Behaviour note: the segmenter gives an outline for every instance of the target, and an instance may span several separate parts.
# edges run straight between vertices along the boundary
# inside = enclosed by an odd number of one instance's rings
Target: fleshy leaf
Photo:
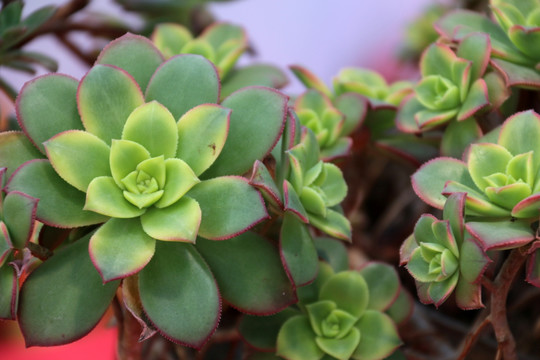
[[[182,47],[194,38],[187,28],[181,25],[174,23],[160,23],[155,27],[150,39],[160,51],[168,58],[181,53]]]
[[[472,84],[466,97],[457,116],[458,121],[462,121],[476,114],[480,110],[488,106],[489,104],[488,91],[486,83],[483,79],[478,79]]]
[[[328,88],[325,83],[309,70],[299,65],[292,65],[288,67],[293,73],[306,87],[311,89],[315,89],[325,94],[330,97],[332,94]]]
[[[44,143],[48,158],[56,172],[68,183],[81,191],[86,192],[88,186],[93,179],[100,176],[111,176],[109,163],[110,149],[108,145],[102,140],[93,134],[83,131],[73,130],[60,133]]]
[[[467,222],[466,227],[470,234],[474,236],[482,245],[485,251],[494,249],[501,250],[514,248],[522,246],[530,242],[535,238],[534,233],[529,224],[521,221],[500,221],[496,222]]]
[[[9,265],[0,266],[0,319],[7,320],[16,320],[19,291],[19,287],[17,273],[15,268]]]
[[[119,188],[123,189],[125,188],[122,181],[126,176],[136,169],[139,164],[144,161],[150,159],[150,155],[147,149],[146,149],[141,145],[132,141],[126,140],[113,140],[111,146],[109,162],[113,179]]]
[[[412,297],[404,287],[400,287],[400,290],[398,296],[392,305],[385,312],[398,326],[406,322],[412,314],[414,309],[415,303]]]
[[[443,212],[443,219],[448,221],[449,223],[452,234],[456,241],[460,244],[463,239],[464,231],[464,209],[466,197],[466,193],[454,193],[447,198]]]
[[[100,64],[113,65],[123,69],[129,73],[137,82],[144,91],[152,75],[156,69],[163,61],[163,57],[155,46],[145,37],[128,33],[114,40],[107,45],[101,52],[95,64]],[[138,59],[135,61],[132,59]]]
[[[412,177],[412,183],[415,193],[426,203],[437,208],[442,209],[447,198],[441,194],[447,181],[452,180],[468,186],[474,188],[476,187],[469,174],[467,167],[465,163],[456,159],[444,157],[440,157],[426,163],[415,172]]]
[[[11,178],[7,186],[7,192],[19,191],[35,198],[39,199],[36,215],[36,219],[48,225],[59,227],[76,227],[90,225],[103,222],[108,218],[90,211],[83,210],[85,199],[85,194],[72,187],[59,177],[47,160],[34,160],[26,163],[15,172]]]
[[[183,115],[190,109],[202,104],[211,103],[216,103],[219,99],[219,78],[215,67],[207,60],[201,56],[197,55],[179,55],[171,58],[165,62],[157,69],[149,83],[146,92],[146,101],[156,100],[163,105],[171,112],[175,119],[179,119]]]
[[[359,271],[368,285],[369,293],[369,302],[367,308],[375,310],[383,311],[391,305],[399,294],[400,285],[398,276],[394,268],[384,263],[370,262]]]
[[[122,134],[122,139],[132,141],[141,145],[149,152],[152,157],[163,155],[165,159],[175,157],[177,148],[178,136],[175,119],[169,111],[162,105],[155,101],[137,107],[129,116],[126,121]]]
[[[347,194],[347,185],[344,180],[342,171],[335,165],[331,163],[323,163],[324,172],[326,177],[324,181],[320,186],[326,197],[326,206],[331,207],[336,205],[342,202],[345,198]]]
[[[320,290],[319,295],[319,300],[330,300],[336,303],[337,308],[345,311],[354,316],[358,317],[362,316],[368,305],[369,301],[369,292],[368,285],[362,276],[358,272],[352,271],[346,271],[338,273],[325,282]]]
[[[368,111],[368,104],[367,99],[358,94],[352,93],[345,93],[336,98],[333,103],[340,112],[346,116],[341,131],[341,135],[344,136],[351,134],[355,130],[362,124]]]
[[[36,212],[39,200],[20,192],[12,191],[6,195],[3,201],[4,221],[8,228],[10,239],[13,247],[17,249],[23,249],[30,240],[33,231]]]
[[[496,144],[485,143],[483,144],[473,144],[468,153],[468,158],[467,162],[470,174],[477,187],[482,190],[491,185],[484,177],[497,173],[505,173],[507,165],[513,155],[504,147]]]
[[[286,118],[288,97],[273,89],[261,87],[249,87],[235,92],[224,100],[222,106],[232,109],[229,134],[227,140],[220,156],[208,170],[205,174],[206,178],[224,175],[242,174],[251,168],[255,160],[263,158],[275,146],[282,131]],[[244,151],[249,148],[249,152]]]
[[[511,87],[516,86],[525,88],[536,89],[540,88],[540,76],[539,72],[529,67],[520,65],[507,61],[500,59],[492,59],[491,63],[495,68],[501,72],[501,75],[505,78],[506,86]]]
[[[454,292],[457,306],[464,310],[478,309],[484,307],[481,294],[482,286],[481,284],[470,283],[460,278],[457,284]]]
[[[240,320],[238,328],[243,339],[251,346],[259,350],[268,351],[275,351],[276,345],[276,340],[278,333],[284,322],[293,316],[298,315],[299,311],[292,308],[287,308],[282,311],[273,315],[263,317],[250,315],[243,315]]]
[[[537,193],[526,198],[521,201],[517,204],[515,206],[512,210],[511,214],[515,217],[520,218],[533,218],[538,216],[540,209],[540,194]],[[537,186],[538,188],[538,183]]]
[[[333,338],[335,339],[320,337],[316,337],[316,342],[321,349],[326,353],[336,358],[341,360],[345,360],[349,359],[357,347],[361,337],[359,329],[353,328],[347,335],[342,338]]]
[[[441,155],[452,157],[459,159],[467,147],[473,142],[482,136],[482,132],[475,119],[473,117],[462,121],[453,121],[449,123],[444,132],[441,142]]]
[[[540,115],[530,109],[529,111],[520,112],[508,118],[504,123],[501,130],[498,143],[506,148],[513,155],[517,155],[533,151],[533,164],[540,164]],[[516,141],[516,137],[519,137],[519,141]]]
[[[342,242],[337,240],[338,239],[323,237],[314,237],[314,243],[319,257],[331,265],[331,266],[335,272],[345,271],[345,270],[349,269],[349,262],[347,249]]]
[[[122,297],[123,303],[127,309],[141,325],[142,329],[139,339],[139,343],[148,339],[157,333],[157,329],[150,323],[143,309],[139,294],[138,275],[136,274],[124,279],[122,283]]]
[[[281,195],[269,171],[264,164],[260,161],[256,159],[254,166],[253,172],[250,180],[250,184],[258,189],[262,194],[264,198],[268,201],[274,206],[278,208],[282,208],[283,204],[281,199]]]
[[[421,111],[425,109],[423,105],[417,100],[415,96],[410,96],[403,101],[396,115],[395,121],[396,123],[396,127],[403,132],[408,133],[419,133],[420,129],[416,120],[416,114]]]
[[[199,231],[199,235],[208,239],[221,240],[230,238],[239,234],[247,230],[259,222],[268,217],[262,196],[251,186],[245,178],[229,176],[231,177],[221,177],[209,180],[203,181],[192,188],[187,194],[199,203],[202,213],[202,219]]]
[[[114,280],[121,279],[136,273],[148,263],[154,254],[155,248],[155,240],[145,233],[138,218],[132,219],[116,219],[114,218],[109,220],[98,229],[90,239],[89,248],[90,256],[94,265],[100,274],[104,283]]]
[[[458,57],[471,61],[472,66],[471,69],[471,80],[474,81],[483,75],[489,62],[491,51],[491,42],[488,34],[482,33],[473,33],[463,38],[456,52]]]
[[[287,85],[289,81],[285,73],[280,69],[272,65],[264,64],[252,64],[254,65],[245,66],[231,71],[224,80],[221,91],[221,97],[225,98],[236,91],[249,86],[262,86],[280,89]]]
[[[360,330],[361,336],[360,342],[352,356],[353,359],[370,360],[382,359],[391,354],[401,343],[397,330],[394,323],[386,314],[373,310],[367,310],[356,326]]]
[[[154,205],[159,208],[164,208],[176,202],[188,191],[195,185],[200,182],[191,168],[183,160],[174,158],[165,160],[166,181],[162,198]]]
[[[430,75],[437,75],[447,79],[453,79],[453,64],[456,59],[456,56],[450,48],[442,44],[432,44],[424,52],[420,61],[420,67],[423,78]]]
[[[139,285],[141,301],[146,314],[162,335],[168,339],[179,343],[197,348],[201,347],[211,335],[217,327],[221,312],[220,295],[216,283],[210,270],[200,255],[191,244],[187,244],[175,242],[157,242],[155,255],[139,274]],[[167,296],[162,296],[164,289],[167,289]]]
[[[324,355],[323,351],[318,346],[315,341],[315,334],[314,334],[307,316],[299,315],[288,319],[279,331],[277,341],[277,350],[276,354],[290,360],[320,360]]]
[[[60,250],[31,273],[23,284],[21,289],[19,305],[19,323],[25,339],[26,346],[49,346],[70,343],[86,335],[97,323],[104,314],[116,292],[119,282],[115,281],[104,285],[101,278],[91,262],[88,252],[88,246],[90,234],[74,243]]]
[[[81,81],[77,93],[77,100],[79,112],[83,123],[86,130],[97,136],[108,144],[110,144],[112,139],[120,139],[125,122],[133,110],[144,103],[144,98],[139,86],[131,76],[122,69],[108,65],[95,65],[86,75]]]
[[[181,117],[177,124],[179,137],[178,144],[177,156],[186,162],[193,170],[198,177],[201,174],[212,165],[221,152],[225,144],[229,129],[231,110],[214,104],[205,104],[193,108]]]
[[[22,132],[15,131],[0,132],[0,166],[6,168],[4,176],[7,180],[19,166],[25,162],[30,160],[44,157],[34,146]]]
[[[194,243],[196,238],[201,219],[201,209],[196,201],[186,196],[185,196],[170,206],[163,208],[154,207],[147,210],[141,217],[141,221],[144,231],[152,237],[159,240],[172,241],[184,241]]]
[[[479,284],[479,280],[488,265],[491,261],[479,244],[468,234],[467,234],[460,249],[460,268],[461,276],[466,281],[471,283],[475,282]],[[462,281],[461,277],[460,281]]]
[[[452,276],[442,281],[435,282],[431,282],[428,286],[428,295],[433,303],[436,307],[440,306],[450,295],[454,290],[457,284],[459,277],[459,272],[455,272]]]
[[[54,135],[63,131],[73,129],[78,129],[82,130],[83,128],[77,109],[77,91],[78,81],[70,76],[55,74],[50,74],[39,77],[26,83],[22,89],[17,99],[16,107],[19,124],[23,130],[36,146],[44,153],[45,151],[42,143]]]
[[[306,284],[313,280],[317,274],[318,268],[318,259],[317,252],[307,226],[301,222],[294,216],[286,213],[284,216],[280,234],[280,248],[282,260],[285,268],[292,278],[293,281],[296,286],[301,286]]]
[[[331,209],[327,209],[325,218],[323,217],[311,214],[308,214],[310,224],[325,232],[330,235],[345,241],[352,241],[351,226],[350,222],[345,216],[340,213],[336,211]]]
[[[250,231],[225,241],[214,241],[201,238],[197,239],[196,247],[206,260],[213,271],[224,299],[234,307],[245,313],[259,315],[269,315],[277,312],[297,301],[293,288],[283,268],[278,249],[267,240]]]
[[[284,211],[289,212],[295,215],[301,221],[305,223],[309,223],[308,216],[306,210],[302,204],[299,197],[294,188],[287,180],[284,180],[283,185],[283,195]]]
[[[129,202],[124,196],[123,192],[115,183],[112,177],[103,176],[94,179],[90,184],[87,191],[86,201],[84,205],[84,210],[89,210],[95,213],[116,218],[132,218],[142,215],[145,211],[145,209],[140,209]]]

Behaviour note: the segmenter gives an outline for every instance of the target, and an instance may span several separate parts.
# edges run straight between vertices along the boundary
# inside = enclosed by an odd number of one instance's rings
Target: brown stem
[[[458,353],[459,355],[455,358],[458,360],[464,360],[486,327],[491,321],[487,311],[482,311],[479,315],[478,319],[469,332],[460,346]]]
[[[141,333],[141,326],[133,316],[121,304],[121,303],[116,296],[113,302],[114,313],[118,323],[118,334],[117,357],[118,360],[140,360],[142,352],[142,343],[138,341]]]
[[[506,311],[507,296],[510,288],[516,275],[524,263],[527,257],[527,250],[529,246],[513,249],[508,257],[505,261],[493,284],[495,289],[491,294],[491,310],[490,315],[492,324],[498,344],[498,352],[503,360],[517,360],[516,347],[514,338],[509,327]]]
[[[89,55],[83,52],[79,47],[69,40],[65,34],[59,34],[56,34],[57,39],[68,49],[82,61],[88,65],[91,66],[94,64],[95,60],[95,56]]]

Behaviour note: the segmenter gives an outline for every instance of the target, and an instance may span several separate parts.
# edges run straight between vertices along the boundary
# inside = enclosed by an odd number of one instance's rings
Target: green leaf
[[[126,140],[113,140],[111,146],[109,163],[113,179],[119,188],[126,189],[122,181],[126,176],[136,169],[139,164],[146,160],[150,159],[150,152],[141,145],[132,141]]]
[[[114,40],[107,45],[101,52],[96,60],[96,64],[113,65],[118,67],[128,72],[135,80],[144,92],[152,75],[158,67],[163,61],[163,57],[153,43],[146,38],[141,36],[128,33]]]
[[[497,222],[467,222],[466,227],[470,234],[476,238],[482,245],[484,251],[491,250],[504,250],[519,247],[527,244],[535,238],[534,232],[528,223],[520,221],[499,221]]]
[[[434,282],[430,283],[428,287],[428,295],[431,300],[436,307],[440,306],[449,297],[456,287],[459,276],[459,272],[455,272],[451,277],[449,277],[442,281]]]
[[[325,217],[318,216],[313,214],[308,214],[310,224],[330,235],[345,241],[351,241],[351,225],[349,221],[345,216],[338,212],[328,208],[327,212]]]
[[[35,217],[39,199],[34,198],[22,193],[13,190],[12,192],[8,193],[3,200],[3,219],[8,229],[11,242],[13,247],[17,249],[23,249],[27,245],[31,238],[34,228]]]
[[[140,209],[129,202],[124,196],[122,190],[117,186],[112,177],[103,176],[103,177],[94,178],[88,187],[87,192],[86,201],[83,209],[92,211],[95,213],[116,218],[132,218],[142,215],[146,209]]]
[[[531,67],[521,65],[500,59],[492,59],[491,62],[495,68],[502,72],[502,74],[508,87],[512,87],[514,86],[529,89],[537,90],[540,86],[540,73]]]
[[[386,314],[373,310],[367,310],[356,326],[360,330],[361,336],[360,342],[352,356],[353,359],[370,360],[382,359],[391,354],[401,343],[396,327],[392,320]]]
[[[193,108],[181,117],[177,124],[179,137],[178,144],[177,156],[186,162],[193,170],[197,176],[201,175],[205,170],[209,168],[220,154],[225,144],[229,129],[231,110],[214,104],[205,104]]]
[[[512,26],[508,32],[508,36],[514,45],[518,49],[527,56],[533,59],[540,59],[540,52],[536,49],[540,41],[539,33],[538,32],[537,27],[532,29],[528,27],[521,26]],[[538,6],[537,4],[534,5]]]
[[[282,132],[286,116],[288,97],[273,89],[261,87],[249,87],[236,92],[224,100],[222,106],[232,109],[229,133],[224,147],[221,154],[205,174],[206,178],[223,175],[242,174],[251,168],[255,160],[263,158],[273,148]]]
[[[276,354],[290,360],[320,360],[324,355],[323,351],[318,346],[315,341],[315,335],[306,316],[300,315],[288,319],[282,327],[278,334],[277,343],[277,349]]]
[[[453,79],[453,63],[456,61],[457,57],[449,47],[445,45],[436,43],[429,46],[424,52],[420,61],[420,67],[423,78],[430,75],[436,75],[448,79]]]
[[[293,281],[296,286],[301,286],[306,284],[313,280],[317,274],[318,268],[318,259],[317,252],[313,243],[313,240],[306,225],[301,222],[293,215],[285,213],[280,233],[280,249],[282,258],[285,268],[292,278]]]
[[[176,342],[196,348],[200,348],[215,330],[218,324],[221,312],[220,295],[214,279],[210,270],[203,259],[191,244],[187,244],[175,242],[156,242],[156,252],[153,258],[139,274],[139,285],[141,301],[146,314],[162,335]],[[167,291],[167,296],[163,296],[163,291]]]
[[[428,283],[435,281],[440,274],[436,273],[430,272],[429,263],[424,259],[420,246],[412,252],[407,264],[407,269],[411,275],[416,281]]]
[[[331,207],[336,205],[342,202],[345,198],[347,194],[347,185],[343,177],[342,171],[335,165],[331,163],[324,163],[323,167],[325,175],[325,180],[320,186],[326,197],[326,206]]]
[[[464,310],[479,309],[484,307],[484,304],[482,302],[482,294],[481,296],[482,285],[479,283],[470,283],[465,281],[461,276],[457,284],[454,292],[456,301],[456,305],[460,308]]]
[[[0,132],[0,167],[6,167],[5,178],[9,179],[14,171],[22,164],[26,161],[44,157],[34,146],[22,132],[15,131]]]
[[[300,199],[293,186],[286,180],[284,180],[283,185],[283,193],[284,211],[288,212],[295,215],[299,220],[305,223],[308,223],[308,215]]]
[[[536,167],[540,162],[540,115],[530,109],[529,111],[520,112],[508,118],[503,124],[499,137],[498,143],[506,148],[513,155],[523,154],[533,150],[533,163]],[[516,141],[516,137],[521,140]]]
[[[44,153],[45,151],[42,143],[57,134],[63,131],[73,129],[77,129],[84,130],[77,109],[77,93],[78,81],[71,77],[64,75],[52,74],[39,77],[25,84],[22,89],[17,100],[16,106],[19,122],[23,130],[36,146]]]
[[[404,100],[397,113],[395,121],[396,123],[396,127],[401,131],[407,133],[420,133],[420,128],[416,120],[416,114],[425,109],[425,108],[415,96],[411,96]]]
[[[283,269],[278,249],[268,241],[257,234],[249,231],[233,238],[223,241],[215,241],[198,238],[196,246],[211,268],[218,283],[223,298],[233,306],[243,312],[258,315],[266,315],[276,313],[297,301],[292,285]]]
[[[367,283],[361,275],[355,271],[345,271],[336,274],[326,281],[320,290],[319,295],[319,300],[330,300],[336,302],[337,308],[345,311],[356,317],[361,317],[368,305],[370,295]]]
[[[348,360],[358,346],[361,337],[359,329],[353,328],[347,335],[341,338],[332,338],[316,337],[316,342],[319,347],[327,354],[331,355],[335,358],[342,360]]]
[[[293,73],[307,88],[311,89],[315,89],[325,94],[330,97],[332,96],[332,92],[328,88],[325,83],[309,70],[299,65],[292,65],[288,67]]]
[[[345,119],[340,136],[346,136],[350,134],[361,125],[368,111],[368,103],[366,99],[358,94],[352,93],[345,93],[336,98],[333,102],[335,106],[341,113],[345,115]]]
[[[162,195],[161,199],[154,205],[159,208],[163,208],[171,205],[177,201],[188,191],[195,185],[200,182],[190,167],[183,160],[174,158],[165,160],[166,179],[163,196]]]
[[[366,282],[369,290],[369,298],[368,309],[383,311],[387,309],[395,300],[398,295],[400,288],[400,284],[398,276],[394,268],[384,263],[370,262],[359,271]]]
[[[299,311],[290,307],[273,315],[263,317],[250,315],[243,315],[240,319],[238,329],[243,339],[252,347],[265,351],[275,351],[277,335],[283,324],[291,317],[299,314]]]
[[[122,134],[122,130],[126,121],[133,110],[144,103],[144,98],[139,86],[131,76],[124,70],[108,65],[98,65],[91,68],[91,69],[81,81],[77,94],[77,99],[79,111],[83,123],[87,131],[97,136],[108,144],[110,144],[112,139],[120,139]]]
[[[277,208],[282,208],[283,204],[281,198],[281,194],[272,176],[269,171],[261,161],[257,160],[255,162],[253,171],[250,180],[250,184],[258,189],[261,193],[266,201]]]
[[[426,163],[415,172],[412,177],[412,185],[415,192],[423,201],[437,208],[442,209],[447,198],[441,194],[447,181],[452,180],[473,188],[476,188],[465,163],[456,159],[441,157]]]
[[[500,145],[488,143],[484,143],[482,144],[473,144],[468,153],[467,163],[470,175],[478,188],[483,191],[489,186],[493,186],[484,178],[493,174],[500,173],[505,174],[508,163],[512,157],[512,154],[504,147]]]
[[[473,282],[480,283],[480,278],[483,274],[491,260],[476,241],[468,234],[467,234],[460,248],[460,269],[461,277],[468,282]]]
[[[233,69],[224,80],[221,89],[221,98],[226,98],[234,92],[248,86],[263,86],[280,89],[288,84],[288,79],[285,73],[280,69],[272,65],[266,64],[254,64],[235,69]]]
[[[7,320],[15,320],[17,316],[18,301],[19,293],[19,287],[17,273],[15,268],[9,265],[0,266],[0,319]]]
[[[88,132],[76,130],[71,130],[60,133],[44,143],[47,156],[55,170],[66,182],[81,191],[86,192],[88,186],[93,179],[100,176],[110,176],[111,174],[109,163],[110,147],[102,140],[96,136]]]
[[[399,295],[391,306],[386,310],[386,314],[390,316],[390,317],[396,324],[400,325],[406,322],[411,315],[414,309],[415,303],[411,295],[407,291],[404,287],[400,287]]]
[[[219,78],[216,69],[209,61],[198,55],[180,55],[172,58],[163,63],[156,71],[147,87],[146,94],[146,101],[156,100],[167,108],[173,115],[175,119],[179,119],[183,115],[190,109],[201,104],[212,103],[217,103],[219,99]]]
[[[466,197],[466,193],[454,193],[449,196],[445,204],[443,211],[443,219],[448,221],[450,226],[451,232],[459,247],[464,237],[464,209]]]
[[[47,346],[60,345],[72,342],[82,337],[92,330],[108,308],[119,284],[118,280],[103,285],[101,278],[91,262],[88,252],[90,234],[74,243],[61,249],[31,273],[22,285],[19,304],[20,308],[19,317],[19,323],[25,339],[26,346]]]
[[[160,23],[155,27],[150,39],[160,51],[164,54],[167,59],[175,55],[180,54],[181,50],[187,43],[193,39],[193,38],[189,30],[184,26],[174,23]]]
[[[484,73],[490,59],[491,51],[491,42],[488,34],[482,33],[472,33],[469,35],[465,36],[461,42],[460,42],[456,53],[458,57],[471,61],[471,72],[470,76],[472,81],[480,78]]]
[[[141,221],[144,231],[152,237],[159,240],[170,241],[184,241],[194,243],[197,236],[198,230],[201,220],[201,209],[196,201],[186,196],[185,196],[170,206],[163,208],[154,207],[147,210],[141,217]]]
[[[109,220],[98,229],[90,239],[89,248],[90,256],[94,265],[100,274],[104,283],[114,280],[125,278],[141,270],[150,260],[154,254],[156,241],[144,232],[139,219],[114,219]]]
[[[15,191],[19,191],[35,198],[39,199],[36,215],[36,219],[48,225],[58,227],[76,227],[90,225],[103,222],[108,218],[90,211],[83,210],[85,199],[85,194],[72,187],[59,177],[47,160],[35,160],[27,163],[14,173],[7,186],[8,192]]]
[[[460,159],[466,148],[473,142],[481,137],[482,133],[481,129],[474,118],[470,118],[462,121],[453,121],[449,123],[444,132],[441,142],[441,155],[448,156]]]
[[[261,195],[251,186],[245,178],[231,176],[229,177],[221,177],[203,181],[192,188],[187,194],[199,203],[202,213],[202,219],[199,231],[199,235],[208,239],[221,240],[230,238],[239,234],[247,230],[268,217]]]
[[[478,79],[472,84],[466,97],[457,116],[458,121],[462,121],[469,118],[475,114],[480,110],[488,106],[489,104],[488,91],[487,86],[484,79]]]
[[[141,145],[150,153],[150,156],[155,157],[162,155],[167,159],[175,156],[176,154],[178,139],[178,135],[176,127],[176,121],[170,112],[162,105],[155,101],[137,107],[128,117],[122,132],[122,139],[132,141]]]
[[[334,270],[334,271],[338,272],[347,270],[349,268],[349,264],[347,248],[344,246],[342,242],[332,238],[320,237],[315,237],[313,240],[318,254],[321,259],[329,263]]]

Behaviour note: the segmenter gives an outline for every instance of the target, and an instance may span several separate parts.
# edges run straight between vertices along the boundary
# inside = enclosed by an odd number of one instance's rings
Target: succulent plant
[[[8,157],[12,148],[22,141],[20,132],[4,137],[0,143],[0,164],[18,165],[6,187],[9,198],[20,192],[40,200],[35,213],[36,219],[49,226],[68,228],[101,225],[74,244],[65,246],[30,275],[21,291],[20,324],[29,345],[60,344],[83,335],[99,320],[119,284],[118,280],[137,274],[135,297],[139,297],[146,317],[166,337],[183,344],[200,347],[218,325],[221,306],[220,286],[226,299],[239,308],[255,313],[275,312],[294,301],[294,293],[279,260],[279,254],[261,238],[245,231],[269,216],[260,195],[241,175],[251,168],[255,160],[263,158],[278,141],[286,115],[287,97],[272,89],[260,87],[243,88],[219,103],[219,77],[216,69],[209,61],[198,55],[179,55],[164,61],[160,52],[145,38],[129,34],[114,41],[103,50],[97,62],[80,82],[65,75],[45,75],[25,84],[17,101],[18,120],[25,134],[41,153],[23,152],[13,160]],[[276,273],[274,285],[257,292],[247,285],[243,295],[227,289],[231,275],[236,283],[246,276],[245,267],[222,269],[212,256],[214,251],[220,251],[220,260],[265,253],[267,260],[258,271]],[[44,287],[54,290],[43,307],[56,303],[79,322],[76,326],[66,323],[55,313],[37,313],[38,294]],[[78,278],[66,279],[73,262],[82,263]],[[196,236],[213,240],[230,239],[217,249]],[[88,305],[87,312],[79,314],[68,302]],[[158,296],[164,288],[169,288],[171,299]],[[55,331],[46,331],[43,324],[54,327]],[[193,308],[195,303],[197,311],[176,311]],[[129,60],[136,53],[138,62]],[[82,292],[89,298],[79,299]],[[229,271],[222,277],[219,271]]]
[[[415,226],[414,233],[403,244],[401,248],[401,265],[406,264],[408,271],[416,281],[419,297],[422,302],[439,306],[455,291],[457,305],[463,309],[473,309],[483,307],[481,296],[481,279],[490,261],[482,247],[468,232],[465,226],[464,219],[465,193],[456,193],[449,196],[445,204],[442,221],[429,214],[422,215]]]
[[[525,111],[512,116],[505,121],[500,131],[497,143],[483,143],[473,144],[467,154],[466,162],[448,158],[437,158],[423,165],[412,177],[414,190],[424,201],[438,208],[442,208],[446,199],[443,194],[447,195],[458,192],[467,192],[466,215],[531,219],[537,218],[540,207],[540,185],[537,173],[540,166],[540,151],[538,147],[540,136],[540,116],[533,111]]]
[[[381,359],[387,357],[401,344],[394,322],[383,311],[393,304],[399,292],[399,282],[396,272],[389,266],[377,263],[369,263],[359,271],[345,270],[335,272],[327,263],[321,263],[319,274],[313,284],[299,288],[300,309],[291,308],[270,317],[262,317],[244,316],[240,324],[240,330],[246,341],[254,347],[267,351],[275,350],[277,355],[290,360],[301,359]]]
[[[540,54],[537,50],[539,41],[537,35],[540,25],[538,21],[540,10],[540,2],[536,0],[490,0],[490,6],[496,23],[477,13],[462,11],[454,11],[443,17],[437,24],[436,28],[442,35],[453,40],[460,41],[465,36],[474,32],[481,32],[486,33],[490,36],[492,45],[492,63],[504,76],[508,86],[516,86],[528,88],[540,88],[540,74],[538,70],[538,64],[540,60]]]

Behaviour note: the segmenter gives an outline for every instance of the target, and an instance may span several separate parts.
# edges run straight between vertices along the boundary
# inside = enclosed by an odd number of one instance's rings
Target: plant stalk
[[[117,357],[118,360],[138,360],[142,359],[142,344],[139,340],[141,332],[141,327],[140,325],[130,312],[125,309],[116,296],[113,302],[115,316],[118,322],[118,334]]]

